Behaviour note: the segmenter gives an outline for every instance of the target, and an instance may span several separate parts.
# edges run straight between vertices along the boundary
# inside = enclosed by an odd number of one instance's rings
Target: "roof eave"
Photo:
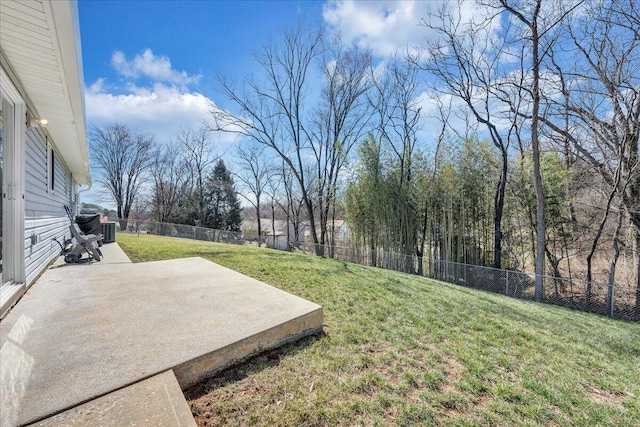
[[[66,159],[72,159],[77,156],[81,157],[67,162],[76,182],[83,185],[90,185],[91,179],[87,139],[84,97],[84,86],[81,51],[81,46],[77,5],[77,0],[61,1],[42,2],[48,19],[53,25],[53,35],[60,66],[62,80],[66,85],[66,92],[72,113],[72,119],[71,123],[75,129],[76,137],[73,142],[63,144],[59,140],[58,148]]]

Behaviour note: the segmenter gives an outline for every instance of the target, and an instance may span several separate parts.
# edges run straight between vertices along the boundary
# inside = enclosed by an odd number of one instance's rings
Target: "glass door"
[[[13,282],[12,261],[13,254],[7,244],[12,240],[9,236],[10,219],[5,217],[7,213],[11,211],[9,196],[8,191],[7,167],[8,160],[6,154],[8,141],[6,133],[7,129],[11,127],[7,122],[11,115],[9,110],[14,106],[6,99],[3,96],[0,100],[0,182],[2,190],[2,201],[0,208],[0,271],[2,274],[2,279],[0,286],[10,285]]]
[[[2,98],[0,98],[0,191],[4,192],[4,187],[1,185],[4,181],[3,170],[4,172],[4,166],[2,162],[2,145],[3,147],[2,138],[2,129],[4,129],[4,126],[2,122],[2,103],[3,105]],[[2,276],[2,237],[4,230],[3,224],[3,220],[4,204],[4,195],[0,201],[0,284],[4,283],[4,279]]]
[[[0,156],[2,199],[0,211],[1,235],[0,234],[1,255],[0,308],[0,317],[16,301],[25,290],[24,233],[24,151],[26,128],[26,105],[2,68],[0,66],[0,96],[1,104],[0,137]]]
[[[0,222],[2,231],[0,231],[0,254],[2,274],[2,287],[16,282],[16,266],[15,262],[20,250],[16,245],[20,238],[17,231],[15,214],[16,202],[15,179],[14,174],[16,166],[13,156],[15,152],[16,105],[9,101],[3,94],[0,98],[2,102],[0,126],[0,184],[2,184],[2,206],[0,210]]]
[[[4,220],[4,187],[3,185],[4,179],[3,148],[3,131],[4,127],[3,122],[3,105],[4,103],[0,97],[0,188],[2,192],[2,199],[0,205],[0,279],[0,285],[4,284],[3,265],[3,250]]]

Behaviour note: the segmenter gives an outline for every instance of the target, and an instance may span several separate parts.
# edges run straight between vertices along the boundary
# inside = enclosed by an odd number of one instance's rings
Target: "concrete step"
[[[172,371],[168,371],[108,394],[39,422],[29,425],[38,427],[83,426],[121,427],[130,426],[158,426],[195,427],[196,424],[184,396]]]

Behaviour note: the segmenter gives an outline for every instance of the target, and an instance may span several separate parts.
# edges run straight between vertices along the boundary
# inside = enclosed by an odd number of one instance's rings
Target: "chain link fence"
[[[388,252],[378,249],[365,250],[360,248],[315,245],[306,243],[299,248],[305,253],[312,254],[319,252],[336,259],[418,275],[473,288],[506,295],[521,299],[536,300],[535,289],[535,274],[467,264]],[[637,289],[631,286],[611,285],[594,282],[589,283],[585,280],[543,276],[540,302],[547,303],[600,314],[620,319],[640,321],[640,308],[636,307]]]
[[[460,263],[385,251],[381,249],[370,249],[303,243],[294,245],[292,250],[308,254],[322,254],[328,257],[350,262],[418,275],[490,292],[498,293],[521,299],[536,300],[535,289],[535,274]],[[584,280],[543,276],[542,281],[542,302],[600,314],[620,319],[640,321],[640,307],[636,307],[637,289],[631,286],[611,285],[593,282],[589,283]],[[255,244],[268,241],[266,237],[259,237],[253,234],[212,229],[187,225],[130,220],[127,231],[131,232],[144,233],[206,241],[235,244]]]
[[[225,243],[238,244],[244,244],[249,240],[257,240],[257,237],[253,238],[246,238],[243,232],[226,231],[180,224],[164,223],[149,221],[129,220],[127,232],[152,234],[164,236],[186,238],[196,240]]]

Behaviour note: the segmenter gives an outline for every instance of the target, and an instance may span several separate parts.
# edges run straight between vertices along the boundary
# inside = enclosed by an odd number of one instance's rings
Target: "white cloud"
[[[473,1],[449,2],[445,0],[440,1],[408,0],[399,1],[395,0],[366,1],[360,0],[329,0],[323,10],[323,18],[329,29],[340,34],[343,40],[348,43],[355,43],[361,47],[370,48],[376,56],[383,57],[410,49],[426,47],[427,42],[439,38],[437,32],[421,24],[428,21],[433,17],[438,22],[441,9],[447,10],[447,15],[459,16],[461,23],[478,22],[488,19],[491,11]],[[499,17],[495,17],[492,21],[490,28],[493,32],[499,28]]]
[[[118,95],[108,93],[101,89],[99,81],[89,87],[85,95],[85,100],[87,112],[87,119],[92,125],[101,126],[116,122],[123,123],[134,129],[155,135],[160,138],[174,134],[183,126],[199,126],[208,115],[211,108],[209,99],[198,93],[181,93],[177,88],[164,86],[158,82],[150,89],[130,87],[132,92]]]
[[[426,29],[419,25],[419,21],[426,13],[424,2],[416,1],[376,1],[332,0],[323,8],[323,18],[331,30],[339,32],[345,41],[355,43],[362,47],[371,48],[377,56],[388,56],[394,54],[397,50],[415,47],[420,45],[425,36]]]
[[[127,85],[128,93],[120,94],[107,93],[104,89],[104,81],[100,79],[90,86],[85,94],[85,98],[87,117],[89,123],[96,126],[102,126],[117,122],[128,125],[133,130],[154,135],[158,141],[166,141],[184,128],[198,128],[211,117],[211,111],[215,108],[215,103],[210,99],[202,94],[195,92],[186,92],[174,86],[167,86],[161,83],[155,83],[151,88],[139,87],[131,84]],[[233,140],[233,136],[229,134],[222,134],[213,139],[219,142],[228,143]]]
[[[211,111],[217,108],[214,101],[201,93],[189,90],[188,85],[195,84],[201,79],[202,75],[190,75],[184,71],[173,70],[169,57],[155,56],[150,49],[146,49],[129,61],[121,51],[113,51],[111,65],[118,75],[124,78],[124,82],[115,84],[103,77],[99,78],[87,87],[85,94],[87,120],[90,126],[105,126],[116,122],[125,124],[135,131],[153,135],[157,141],[164,142],[176,135],[181,129],[190,128],[196,129],[211,119]],[[235,136],[231,134],[220,134],[211,139],[215,143],[228,143],[233,141]],[[144,83],[137,81],[139,77],[147,77]]]
[[[151,49],[146,49],[140,54],[135,55],[133,59],[127,60],[123,52],[117,50],[112,53],[111,64],[116,71],[123,76],[129,78],[136,79],[142,76],[147,77],[154,81],[167,82],[175,85],[186,86],[186,85],[198,83],[203,75],[189,75],[187,72],[174,70],[168,57],[154,55]]]
[[[88,92],[102,92],[104,86],[105,80],[104,78],[100,78],[93,83],[93,84],[88,87]]]

